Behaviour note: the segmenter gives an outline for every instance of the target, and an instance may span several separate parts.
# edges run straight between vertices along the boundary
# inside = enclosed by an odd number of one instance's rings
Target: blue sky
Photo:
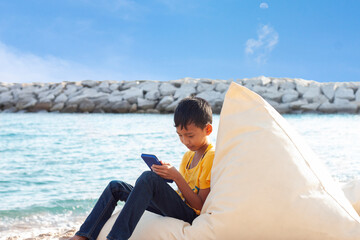
[[[302,78],[322,82],[347,81],[360,81],[360,0],[331,0],[327,1],[313,0],[294,1],[286,0],[267,1],[245,0],[232,1],[228,0],[155,0],[151,1],[113,0],[31,0],[0,1],[0,82],[39,82],[80,81],[85,79],[104,80],[171,80],[185,77],[223,79],[249,78],[262,75],[274,77]]]

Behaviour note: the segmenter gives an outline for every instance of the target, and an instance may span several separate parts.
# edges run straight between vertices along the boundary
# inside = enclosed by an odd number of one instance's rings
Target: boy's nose
[[[189,145],[190,141],[188,139],[184,139],[183,142],[185,145]]]

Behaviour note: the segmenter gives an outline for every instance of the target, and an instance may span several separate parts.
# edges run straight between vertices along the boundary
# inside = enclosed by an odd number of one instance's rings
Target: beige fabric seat
[[[360,215],[360,180],[358,179],[356,179],[342,185],[342,190],[344,191],[345,195],[352,205],[358,214]]]
[[[360,220],[359,216],[345,196],[339,185],[333,181],[327,171],[300,136],[296,133],[283,117],[276,112],[272,107],[257,94],[233,82],[226,95],[221,114],[216,147],[216,152],[212,172],[211,191],[205,203],[200,216],[190,225],[182,221],[146,212],[140,221],[131,239],[229,239],[287,239],[332,239],[351,240],[360,239]],[[105,239],[118,214],[115,214],[105,225],[100,234],[99,239]]]

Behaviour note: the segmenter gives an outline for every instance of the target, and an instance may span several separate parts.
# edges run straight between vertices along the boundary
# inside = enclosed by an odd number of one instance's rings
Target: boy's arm
[[[152,167],[153,171],[163,178],[168,179],[174,180],[185,199],[189,204],[192,207],[198,210],[201,210],[204,203],[210,191],[210,188],[204,189],[200,189],[198,193],[199,194],[195,194],[189,186],[181,174],[177,170],[176,168],[169,164],[161,161],[163,165],[153,165]]]
[[[191,188],[189,186],[180,173],[178,178],[174,180],[185,199],[189,204],[192,207],[198,210],[201,210],[206,199],[210,191],[210,188],[202,189],[199,190],[198,194],[195,194]]]

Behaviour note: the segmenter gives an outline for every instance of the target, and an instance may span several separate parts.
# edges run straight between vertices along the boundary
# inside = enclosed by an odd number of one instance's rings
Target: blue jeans
[[[145,210],[158,214],[175,218],[191,223],[197,216],[194,210],[187,205],[180,197],[173,188],[166,183],[165,180],[152,171],[145,171],[137,180],[134,187],[122,181],[111,181],[105,189],[96,204],[92,211],[80,228],[76,235],[86,237],[91,240],[95,240],[108,219],[110,218],[117,204],[118,200],[125,201],[125,204],[120,213],[107,237],[111,240],[129,239]]]

